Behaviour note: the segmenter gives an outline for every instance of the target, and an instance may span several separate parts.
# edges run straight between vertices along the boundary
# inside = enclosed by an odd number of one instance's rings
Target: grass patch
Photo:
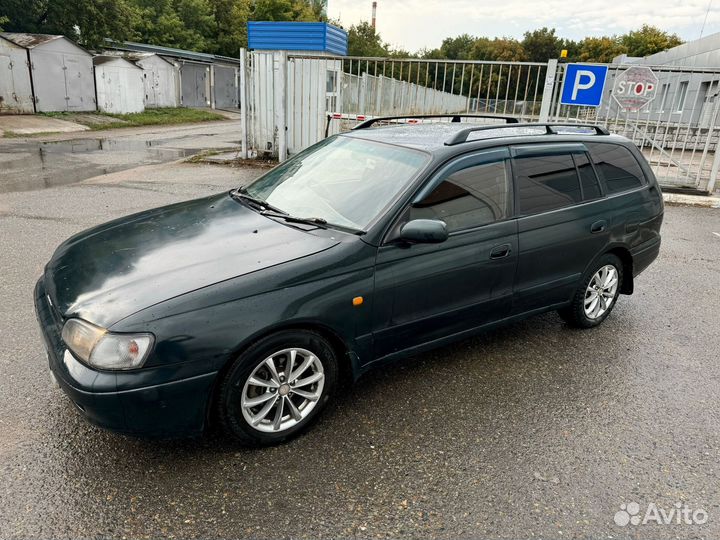
[[[217,150],[206,150],[192,156],[185,160],[186,163],[204,163],[206,158],[223,153],[223,151]]]
[[[57,112],[41,113],[46,116],[71,121],[88,126],[92,130],[115,129],[113,128],[179,124],[223,120],[227,118],[220,114],[205,110],[188,108],[161,108],[157,109],[147,109],[142,113],[114,114],[100,112],[84,113]]]
[[[27,133],[19,133],[11,130],[7,130],[0,133],[0,138],[28,138],[49,136],[56,135],[60,132],[47,131],[41,132]]]

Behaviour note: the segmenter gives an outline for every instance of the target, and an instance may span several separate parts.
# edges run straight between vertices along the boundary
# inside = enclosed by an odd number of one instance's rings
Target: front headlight
[[[124,334],[114,333],[79,319],[69,319],[65,324],[62,331],[62,339],[69,349],[80,359],[86,363],[101,369],[117,370],[138,368],[143,364],[153,344],[154,339],[152,334]]]

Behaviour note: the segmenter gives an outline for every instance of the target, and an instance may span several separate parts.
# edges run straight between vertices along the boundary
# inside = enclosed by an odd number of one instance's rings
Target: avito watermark
[[[704,525],[708,520],[708,515],[707,511],[701,508],[693,509],[686,504],[678,501],[668,508],[661,507],[652,502],[648,504],[644,512],[641,512],[641,507],[639,503],[633,502],[620,504],[620,510],[614,514],[614,521],[617,526],[656,524],[659,525]]]

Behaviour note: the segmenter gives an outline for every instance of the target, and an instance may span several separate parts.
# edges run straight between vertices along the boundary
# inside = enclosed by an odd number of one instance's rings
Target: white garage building
[[[121,57],[100,55],[93,58],[95,69],[95,77],[97,93],[98,109],[104,112],[121,114],[142,112],[145,108],[144,99],[143,70],[133,63]]]
[[[179,69],[172,61],[153,53],[128,53],[125,57],[132,61],[143,70],[143,76],[145,107],[150,108],[178,107],[180,105],[179,98]]]
[[[34,113],[34,108],[27,50],[17,45],[4,37],[0,36],[0,113]]]
[[[65,111],[91,111],[96,110],[92,55],[64,36],[56,35],[17,33],[4,32],[0,34],[5,39],[26,50],[31,66],[30,75],[34,91],[36,112]]]

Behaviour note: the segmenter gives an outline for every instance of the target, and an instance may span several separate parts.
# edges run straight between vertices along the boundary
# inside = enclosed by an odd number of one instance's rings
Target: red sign
[[[655,98],[658,82],[658,78],[649,67],[643,66],[633,66],[620,73],[615,79],[612,93],[613,97],[623,111],[628,111],[635,112],[640,110]]]

